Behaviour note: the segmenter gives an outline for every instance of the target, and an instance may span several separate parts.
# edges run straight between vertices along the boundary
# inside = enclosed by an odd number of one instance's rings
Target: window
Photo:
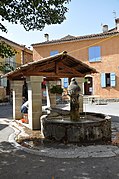
[[[9,66],[6,66],[6,71],[11,71],[12,68],[14,69],[16,68],[16,57],[15,56],[9,57],[5,59],[5,63],[8,64]],[[9,66],[11,66],[9,67]],[[10,68],[10,67],[12,67]]]
[[[110,87],[115,87],[116,83],[116,77],[115,73],[102,73],[101,76],[101,87],[107,87],[112,86]]]
[[[94,46],[92,48],[91,46],[88,50],[89,60],[89,62],[94,62],[101,61],[101,47],[99,46]]]
[[[54,50],[56,51],[50,51],[50,56],[51,56],[55,55],[59,53],[58,50]]]
[[[68,78],[64,78],[64,88],[68,88],[69,82],[68,83]]]
[[[0,81],[1,85],[1,86],[6,87],[7,87],[7,78],[1,78],[1,83]]]

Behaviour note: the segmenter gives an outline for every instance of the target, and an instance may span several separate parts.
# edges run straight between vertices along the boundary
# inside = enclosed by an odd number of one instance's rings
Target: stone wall
[[[0,100],[3,100],[6,96],[6,91],[4,87],[0,86]]]
[[[92,113],[91,114],[87,114],[86,119],[80,120],[76,122],[74,122],[70,120],[63,120],[59,118],[59,119],[55,117],[56,118],[49,117],[48,119],[44,117],[44,120],[42,117],[42,131],[44,135],[45,138],[48,139],[62,142],[69,143],[77,143],[81,144],[96,143],[110,142],[111,140],[111,118],[109,118],[102,114],[98,114]]]

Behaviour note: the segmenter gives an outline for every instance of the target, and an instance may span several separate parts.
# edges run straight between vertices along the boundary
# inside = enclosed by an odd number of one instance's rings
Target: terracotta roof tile
[[[74,41],[87,40],[94,39],[105,38],[110,36],[119,35],[119,32],[114,29],[111,29],[110,31],[103,33],[93,34],[81,36],[77,36],[77,37],[69,35],[64,37],[64,38],[59,39],[55,40],[47,41],[39,43],[33,44],[31,45],[34,46],[45,45],[52,44],[56,44],[65,42]]]
[[[5,42],[10,45],[12,46],[13,45],[18,47],[23,50],[27,50],[28,52],[33,53],[31,52],[33,51],[28,48],[24,46],[26,45],[21,45],[8,39],[4,37],[0,36],[0,42]]]
[[[81,61],[68,54],[67,53],[65,50],[64,52],[51,56],[38,60],[39,61],[30,62],[27,64],[25,64],[15,69],[15,70],[4,75],[1,77],[7,77],[10,79],[21,79],[26,76],[35,76],[54,77],[62,78],[67,77],[71,77],[71,78],[75,76],[79,77],[83,77],[87,74],[96,73],[98,72],[93,68],[89,66]],[[56,63],[57,65],[58,70],[56,73]]]

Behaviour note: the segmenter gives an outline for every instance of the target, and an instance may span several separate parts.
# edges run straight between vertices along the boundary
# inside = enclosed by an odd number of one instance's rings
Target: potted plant
[[[62,94],[63,92],[63,88],[61,88],[61,87],[57,85],[53,85],[50,89],[50,93],[57,94]]]

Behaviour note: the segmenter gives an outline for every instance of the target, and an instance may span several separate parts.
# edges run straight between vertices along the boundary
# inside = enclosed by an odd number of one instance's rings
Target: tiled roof
[[[55,40],[47,41],[39,43],[33,44],[31,45],[34,46],[44,45],[51,44],[57,44],[65,42],[74,41],[87,40],[94,39],[105,38],[107,37],[119,35],[119,32],[114,29],[111,29],[110,31],[103,33],[93,34],[81,36],[77,36],[76,38],[76,36],[72,36],[70,35],[66,36],[63,38]]]
[[[21,45],[8,39],[4,37],[0,36],[0,42],[5,42],[12,46],[13,44],[13,46],[17,46],[19,48],[23,50],[27,50],[28,52],[32,52],[30,49],[25,47],[25,45]]]
[[[69,35],[68,35],[64,37],[59,40],[66,40],[70,39],[75,38],[75,36]]]
[[[9,43],[13,44],[22,48],[26,46],[22,45],[21,45],[8,39],[4,37],[0,36],[0,41],[5,41]]]
[[[70,55],[65,51],[64,52],[51,56],[41,59],[37,61],[31,62],[27,64],[25,64],[15,69],[15,70],[4,75],[3,77],[7,77],[10,79],[23,79],[23,77],[28,76],[40,76],[58,78],[71,77],[71,78],[75,76],[76,77],[83,77],[87,74],[96,73],[98,72],[93,68],[84,63]]]

